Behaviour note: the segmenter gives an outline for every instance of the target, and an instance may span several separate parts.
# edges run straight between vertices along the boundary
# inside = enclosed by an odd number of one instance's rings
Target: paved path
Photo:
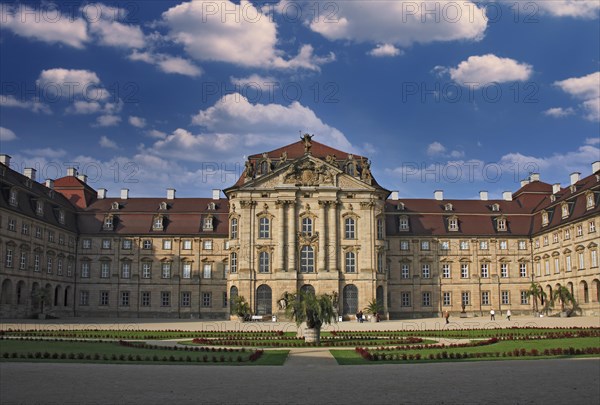
[[[324,367],[334,367],[338,366],[337,362],[332,355],[328,348],[314,347],[309,348],[292,348],[284,365],[286,367],[303,367],[316,368],[320,369]]]

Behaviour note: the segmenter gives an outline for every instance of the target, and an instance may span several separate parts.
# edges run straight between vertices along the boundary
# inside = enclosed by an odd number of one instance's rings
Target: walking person
[[[506,316],[508,321],[510,321],[511,316],[511,312],[509,308],[506,312]]]
[[[491,320],[495,320],[495,312],[493,308],[492,310],[491,308],[490,313]]]
[[[444,313],[444,317],[447,325],[448,323],[449,325],[449,315],[450,317],[449,311],[446,310]]]

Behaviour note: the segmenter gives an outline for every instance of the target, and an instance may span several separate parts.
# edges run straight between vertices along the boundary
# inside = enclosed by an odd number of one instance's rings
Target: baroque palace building
[[[10,156],[0,154],[0,316],[4,318],[32,317],[43,311],[53,316],[166,317],[228,319],[231,298],[243,295],[257,315],[284,315],[278,303],[284,293],[305,290],[335,295],[339,313],[349,319],[371,301],[377,299],[390,319],[438,316],[446,310],[456,314],[463,310],[470,316],[486,315],[492,308],[499,312],[509,309],[515,314],[533,311],[527,292],[532,281],[538,282],[548,294],[561,285],[571,289],[585,315],[600,314],[600,275],[598,253],[600,226],[600,162],[594,162],[589,176],[572,173],[569,186],[545,184],[533,173],[515,193],[505,192],[501,200],[489,200],[486,192],[481,192],[479,200],[448,200],[437,190],[433,199],[404,199],[380,186],[371,174],[369,159],[330,148],[305,136],[300,141],[269,152],[250,156],[240,180],[224,191],[214,190],[211,198],[176,198],[175,189],[168,189],[165,198],[132,198],[124,188],[118,198],[107,198],[107,189],[94,190],[75,169],[69,169],[66,177],[38,183],[34,169],[25,169],[23,175],[10,168]]]

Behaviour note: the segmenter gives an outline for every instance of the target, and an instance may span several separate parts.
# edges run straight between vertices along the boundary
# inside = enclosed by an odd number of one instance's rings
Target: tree
[[[243,296],[234,296],[232,304],[230,310],[232,314],[236,315],[243,320],[244,320],[249,316],[250,312],[250,307],[248,303]]]
[[[538,298],[541,302],[545,301],[547,296],[542,287],[539,283],[532,282],[527,291],[527,296],[532,297],[533,305],[533,310],[535,314],[539,312],[538,302]]]
[[[286,292],[283,297],[286,301],[285,310],[286,315],[294,320],[299,327],[304,321],[311,333],[305,333],[305,341],[320,344],[320,331],[323,324],[331,324],[335,319],[336,313],[333,302],[334,296],[327,294],[316,295],[311,292],[300,291],[300,292],[292,294]]]
[[[566,312],[566,306],[571,304],[573,310],[577,306],[576,302],[571,292],[568,288],[564,286],[560,286],[555,290],[553,291],[551,299],[552,299],[552,306],[557,301],[559,301],[561,305],[561,312]]]

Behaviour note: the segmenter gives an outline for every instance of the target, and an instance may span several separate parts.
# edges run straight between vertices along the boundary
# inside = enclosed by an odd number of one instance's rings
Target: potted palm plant
[[[575,299],[569,289],[563,286],[559,286],[556,290],[553,291],[551,299],[552,305],[554,305],[556,301],[559,301],[561,305],[561,309],[560,316],[563,317],[568,317],[573,311],[576,307],[576,303]],[[572,307],[567,313],[567,306],[570,304]]]
[[[542,302],[546,300],[547,296],[542,287],[539,283],[532,282],[527,291],[527,296],[532,298],[533,312],[534,316],[539,316],[540,314],[538,303],[538,299]]]
[[[378,303],[376,299],[372,299],[368,304],[366,308],[365,306],[364,312],[372,314],[371,318],[371,322],[378,322],[378,315],[383,312],[383,307],[382,305]]]
[[[231,305],[230,311],[232,318],[235,317],[240,321],[245,321],[249,317],[250,313],[250,306],[243,296],[235,296]]]
[[[286,301],[285,312],[287,316],[295,321],[298,327],[305,322],[306,326],[304,333],[305,342],[310,343],[320,344],[320,331],[323,324],[330,324],[335,321],[336,312],[333,303],[333,297],[328,294],[324,294],[316,295],[311,292],[300,291],[294,294],[285,293]]]

